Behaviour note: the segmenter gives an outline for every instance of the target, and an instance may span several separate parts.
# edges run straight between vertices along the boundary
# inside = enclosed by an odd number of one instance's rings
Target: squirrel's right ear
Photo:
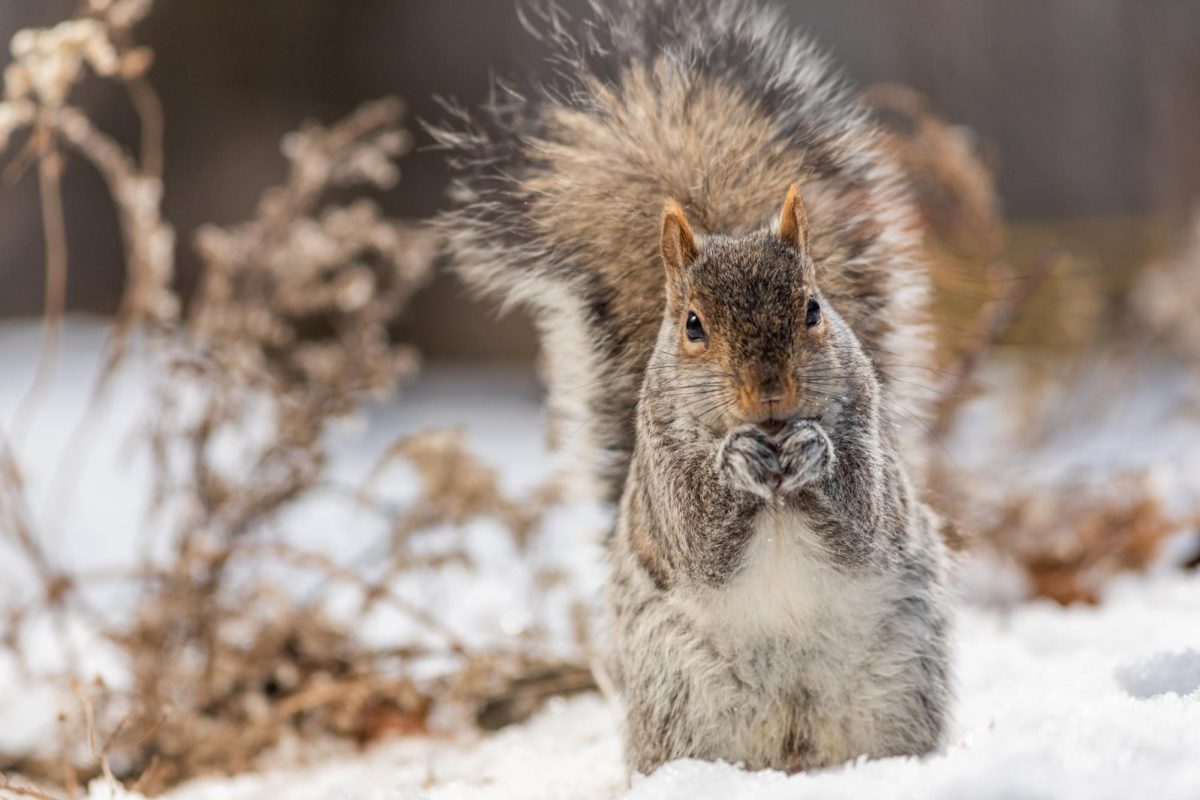
[[[677,201],[669,199],[663,213],[660,251],[669,282],[675,282],[681,278],[685,269],[698,257],[699,253],[695,240],[683,210]]]
[[[782,240],[800,252],[807,252],[809,239],[809,227],[807,214],[796,183],[789,186],[780,218],[779,227],[779,235]]]

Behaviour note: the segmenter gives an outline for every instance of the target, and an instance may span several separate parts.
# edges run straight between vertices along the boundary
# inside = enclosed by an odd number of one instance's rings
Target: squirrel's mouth
[[[780,419],[770,418],[757,423],[766,433],[773,436],[781,431],[788,421]]]

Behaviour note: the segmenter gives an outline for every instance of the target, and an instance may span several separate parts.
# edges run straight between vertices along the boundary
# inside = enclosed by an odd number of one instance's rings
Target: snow
[[[1124,581],[1113,589],[1103,606],[1062,609],[1046,603],[1027,604],[1006,615],[967,607],[958,622],[956,728],[943,752],[924,759],[899,758],[860,762],[816,774],[747,773],[734,766],[685,760],[671,764],[626,788],[616,731],[609,709],[596,695],[555,702],[532,722],[474,741],[414,739],[381,745],[362,755],[344,755],[314,764],[224,780],[195,781],[167,795],[170,800],[254,800],[268,797],[311,800],[588,800],[618,796],[630,800],[779,800],[799,798],[921,798],[929,800],[1048,798],[1098,800],[1138,797],[1195,800],[1200,792],[1200,577],[1174,575]],[[108,798],[107,788],[97,784],[89,800]]]
[[[601,800],[717,800],[805,798],[1128,798],[1200,799],[1200,575],[1164,568],[1110,584],[1100,606],[1063,608],[1044,602],[1018,602],[1020,577],[973,559],[959,569],[965,598],[956,625],[954,726],[943,751],[926,758],[861,761],[813,774],[748,773],[733,765],[679,761],[628,784],[615,719],[606,701],[594,694],[553,702],[531,721],[490,735],[440,732],[381,743],[363,752],[337,745],[283,747],[259,773],[190,781],[167,794],[168,800],[509,800]],[[100,327],[77,320],[69,327],[55,385],[46,391],[19,449],[28,469],[38,523],[53,535],[55,557],[76,567],[120,563],[147,533],[142,511],[148,465],[135,448],[144,375],[132,368],[110,398],[73,491],[55,490],[62,449],[87,403]],[[380,442],[427,425],[464,425],[472,451],[502,469],[506,488],[520,492],[552,472],[555,461],[544,448],[537,386],[523,370],[436,367],[389,405],[369,410],[363,423],[337,431],[335,470],[349,481],[365,476]],[[480,523],[464,532],[472,552],[486,557],[482,572],[430,575],[398,587],[406,596],[431,605],[473,643],[498,641],[529,625],[536,614],[565,639],[568,621],[536,593],[528,568],[500,530]],[[1169,417],[1163,397],[1182,389],[1176,376],[1165,375],[1155,397],[1135,398],[1103,414],[1135,416],[1139,449],[1128,448],[1129,427],[1101,425],[1113,435],[1099,436],[1082,424],[1061,433],[1073,456],[1032,469],[1018,462],[1001,479],[1139,461],[1156,467],[1174,505],[1195,511],[1200,497],[1200,429]],[[580,504],[555,513],[533,557],[568,571],[574,598],[593,599],[602,576],[596,547],[607,520],[600,510]],[[348,514],[326,501],[312,501],[289,518],[288,535],[299,545],[321,549],[348,563],[370,556],[376,522]],[[53,735],[54,693],[21,682],[13,665],[0,656],[0,752],[31,745]],[[0,327],[0,415],[6,427],[30,380],[37,335],[29,326]],[[985,401],[968,410],[976,434],[949,444],[965,469],[981,463],[981,448],[1003,449],[1010,421]],[[120,685],[120,659],[79,630],[82,667]],[[404,619],[382,614],[364,621],[360,633],[374,642],[413,636]],[[13,555],[0,539],[0,604],[28,589],[15,580]],[[52,637],[34,628],[30,649],[48,665],[63,660]],[[87,800],[138,797],[96,781]],[[411,475],[388,474],[388,489],[400,497],[412,490]]]
[[[1200,691],[1200,651],[1190,649],[1180,652],[1169,652],[1159,653],[1137,663],[1120,668],[1117,674],[1120,685],[1129,695],[1142,699],[1149,699],[1168,694],[1184,696]]]

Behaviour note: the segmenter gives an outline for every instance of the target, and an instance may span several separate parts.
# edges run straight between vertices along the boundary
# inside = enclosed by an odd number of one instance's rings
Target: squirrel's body
[[[614,570],[608,593],[614,621],[613,673],[625,697],[628,761],[641,772],[675,757],[721,758],[755,767],[806,769],[855,757],[926,753],[941,740],[947,700],[943,544],[906,471],[916,465],[921,404],[912,391],[927,357],[926,290],[909,203],[862,109],[810,45],[791,36],[776,15],[737,0],[620,0],[573,36],[554,14],[547,19],[565,83],[494,103],[484,129],[439,135],[460,154],[459,208],[445,218],[459,272],[472,285],[531,308],[539,325],[558,430],[588,456],[592,474],[621,507],[609,548]],[[803,200],[792,190],[779,214],[784,188],[802,180]]]
[[[627,757],[631,767],[644,773],[675,757],[719,759],[753,768],[801,769],[837,764],[864,754],[875,756],[923,753],[936,747],[942,729],[945,682],[938,639],[941,620],[931,629],[929,617],[913,616],[912,602],[924,602],[936,615],[937,600],[921,600],[930,564],[912,563],[917,578],[909,583],[901,572],[848,578],[822,559],[811,530],[797,513],[769,513],[759,518],[744,572],[722,590],[681,591],[662,604],[632,564],[618,566],[620,592],[612,592],[619,617],[635,620],[623,626],[620,666],[625,684],[649,680],[658,683],[629,693]],[[934,675],[920,674],[912,662],[924,654]]]
[[[615,567],[607,593],[614,619],[615,657],[608,666],[624,689],[627,712],[627,754],[630,765],[643,773],[674,757],[699,757],[790,770],[833,765],[856,757],[927,753],[937,745],[945,725],[947,613],[941,587],[943,551],[931,513],[916,500],[899,463],[894,437],[879,413],[877,391],[864,355],[851,345],[837,373],[852,376],[847,387],[822,378],[822,393],[840,398],[829,403],[819,395],[778,433],[761,438],[777,441],[814,423],[827,434],[833,461],[792,492],[744,491],[760,480],[726,455],[746,440],[761,440],[756,425],[701,431],[678,424],[679,408],[712,404],[667,387],[686,383],[670,365],[664,340],[649,365],[639,416],[637,446],[609,556]],[[783,463],[777,469],[785,481],[798,470]],[[779,461],[788,460],[788,449],[776,445]]]

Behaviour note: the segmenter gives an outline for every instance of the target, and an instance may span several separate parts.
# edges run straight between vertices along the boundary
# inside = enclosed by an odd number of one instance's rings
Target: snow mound
[[[1132,696],[1141,699],[1148,699],[1167,694],[1186,696],[1200,691],[1200,651],[1187,650],[1182,652],[1157,654],[1143,661],[1117,669],[1116,675],[1122,687]]]

